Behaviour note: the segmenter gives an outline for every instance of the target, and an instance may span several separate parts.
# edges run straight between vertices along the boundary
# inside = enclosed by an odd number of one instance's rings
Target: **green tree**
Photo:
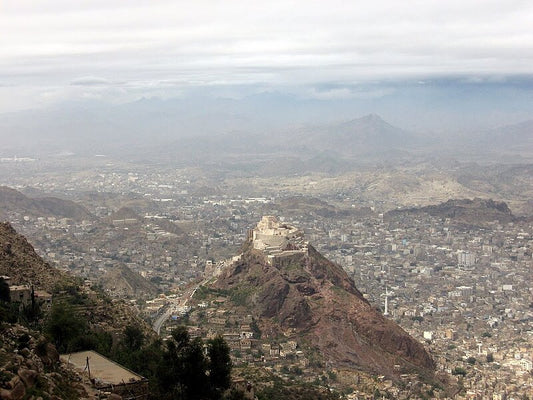
[[[184,326],[180,326],[173,330],[171,339],[167,341],[167,349],[163,354],[161,362],[157,371],[157,377],[160,394],[160,398],[165,399],[188,400],[197,400],[205,398],[209,390],[209,383],[207,375],[207,361],[204,354],[202,339],[195,339],[191,341],[187,330]]]
[[[3,279],[5,278],[0,278],[0,301],[5,302],[9,302],[11,301],[10,296],[10,291],[8,283]]]
[[[166,343],[166,348],[162,348],[161,352],[146,358],[151,359],[155,365],[146,372],[138,371],[149,377],[152,372],[155,384],[153,392],[155,398],[173,400],[222,400],[227,392],[231,385],[231,368],[230,349],[226,342],[219,336],[207,342],[207,358],[204,349],[204,342],[199,338],[191,339],[186,327],[180,326],[172,331],[171,337]],[[131,354],[144,353],[145,348]],[[238,392],[231,395],[238,396]]]
[[[208,356],[209,360],[208,364],[210,385],[217,399],[221,397],[225,390],[229,388],[231,384],[231,375],[232,365],[230,357],[230,349],[228,345],[221,336],[218,336],[208,342]]]
[[[260,339],[262,335],[262,333],[254,317],[251,322],[250,327],[253,333],[253,338],[256,339]]]
[[[83,336],[87,329],[87,322],[76,313],[74,311],[71,306],[61,303],[56,303],[53,306],[49,316],[46,322],[44,331],[47,333],[55,345],[59,352],[64,352],[78,350],[81,344],[76,342],[79,338]]]
[[[40,305],[36,301],[35,296],[35,292],[32,284],[31,291],[31,303],[27,305],[23,305],[19,317],[20,322],[27,325],[33,326],[37,325],[39,320],[42,316],[42,311]]]
[[[210,383],[207,374],[207,369],[208,363],[205,356],[202,339],[198,338],[194,338],[184,352],[184,368],[185,368],[183,376],[185,389],[186,399],[191,400],[196,400],[205,399],[206,395],[210,392]]]
[[[128,351],[135,351],[139,350],[142,346],[144,342],[145,338],[144,334],[141,329],[137,326],[133,325],[128,325],[124,330],[124,336],[123,343]]]

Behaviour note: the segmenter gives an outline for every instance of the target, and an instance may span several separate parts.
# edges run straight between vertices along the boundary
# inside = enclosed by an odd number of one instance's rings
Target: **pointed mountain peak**
[[[328,260],[306,241],[303,231],[273,216],[264,216],[254,228],[250,230],[241,254],[225,264],[213,285],[214,289],[221,290],[228,294],[230,299],[236,299],[236,306],[245,308],[244,313],[254,316],[263,331],[269,332],[269,340],[274,340],[289,331],[311,345],[310,352],[318,352],[332,365],[364,370],[391,376],[399,374],[391,366],[400,365],[400,370],[432,371],[435,365],[424,348],[397,325],[386,318],[364,299],[342,267]]]
[[[381,128],[385,127],[388,129],[396,129],[399,131],[402,129],[394,127],[377,114],[373,113],[361,117],[353,119],[340,125],[346,127],[363,128],[367,129],[371,127]]]
[[[377,114],[373,113],[370,113],[358,119],[362,121],[379,122],[386,122],[382,117]]]

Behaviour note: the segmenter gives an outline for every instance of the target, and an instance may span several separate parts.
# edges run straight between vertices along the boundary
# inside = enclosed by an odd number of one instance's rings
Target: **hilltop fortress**
[[[289,256],[308,255],[308,242],[304,240],[304,232],[293,226],[281,222],[274,216],[263,216],[254,229],[249,229],[247,240],[252,243],[254,249],[262,252],[266,257],[268,264],[274,265],[283,258],[286,262]],[[227,260],[219,262],[215,264],[211,261],[207,261],[204,273],[204,277],[218,277],[224,269],[242,260],[242,253]]]
[[[304,240],[304,235],[302,231],[295,227],[284,223],[279,222],[275,216],[263,216],[255,228],[251,230],[251,238],[254,249],[260,250],[267,255],[269,262],[278,257],[283,257],[298,254],[308,254],[308,242]]]

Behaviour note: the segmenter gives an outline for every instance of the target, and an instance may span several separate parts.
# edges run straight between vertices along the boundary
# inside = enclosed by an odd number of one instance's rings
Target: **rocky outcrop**
[[[19,324],[7,322],[12,321],[10,317],[0,321],[0,400],[16,400],[26,398],[61,399],[66,398],[97,398],[89,382],[61,363],[59,354],[55,346],[39,333]],[[80,285],[79,280],[59,271],[41,259],[23,236],[18,234],[8,223],[0,223],[0,276],[9,275],[11,284],[33,284],[37,290],[45,289],[53,293],[54,302],[67,302],[76,299],[76,313],[88,322],[88,327],[95,332],[121,333],[127,325],[135,325],[141,328],[147,336],[154,335],[148,324],[144,322],[130,306],[124,302],[106,300],[98,293]],[[1,304],[9,309],[9,302]],[[38,326],[43,320],[33,322]],[[59,285],[61,290],[52,290]]]
[[[444,203],[417,208],[412,208],[390,211],[384,216],[385,220],[392,220],[412,215],[426,214],[438,218],[445,219],[449,219],[451,223],[458,225],[480,226],[481,227],[489,223],[496,221],[500,223],[508,223],[517,219],[512,213],[508,206],[505,202],[500,202],[489,199],[483,199],[477,198],[472,200],[468,199],[451,199]]]
[[[25,398],[31,398],[32,394],[38,397],[52,399],[60,399],[65,397],[64,389],[69,388],[69,398],[81,398],[87,396],[86,388],[80,376],[60,363],[57,351],[53,345],[47,342],[45,338],[38,333],[20,325],[3,325],[1,329],[2,339],[0,351],[0,400],[19,400]]]
[[[31,198],[16,190],[5,186],[0,186],[0,208],[5,215],[12,213],[27,215],[37,217],[49,216],[59,218],[69,218],[77,221],[88,220],[93,220],[96,218],[86,208],[72,201],[48,196],[50,197]]]
[[[316,347],[330,365],[367,370],[371,372],[393,376],[402,371],[432,372],[435,364],[422,345],[412,338],[395,323],[387,319],[367,302],[341,267],[329,261],[309,244],[306,252],[273,258],[249,245],[244,245],[245,250],[239,260],[227,266],[213,286],[230,291],[246,290],[249,295],[247,301],[251,312],[259,317],[264,325],[274,326],[280,332],[292,331]]]
[[[49,291],[59,282],[72,280],[72,278],[68,277],[42,260],[35,252],[34,248],[28,242],[24,236],[18,234],[8,222],[0,223],[0,275],[6,275],[10,277],[13,284],[32,284],[41,289]]]
[[[158,292],[157,287],[148,280],[122,263],[111,268],[108,268],[106,273],[100,281],[100,283],[105,290],[113,291],[115,297],[120,297],[124,298],[131,297],[139,298],[155,296]]]
[[[142,328],[147,335],[152,335],[153,331],[149,327],[128,304],[117,300],[111,302],[89,288],[81,287],[79,280],[53,267],[36,254],[34,249],[24,236],[19,234],[8,222],[0,223],[0,276],[9,276],[13,285],[33,285],[36,290],[44,290],[60,297],[68,296],[68,294],[55,293],[59,287],[61,292],[74,292],[74,296],[85,298],[83,306],[78,304],[79,311],[84,313],[89,323],[105,331],[121,331],[129,324],[134,324]],[[139,276],[139,279],[142,283],[145,279]],[[147,288],[153,288],[149,284]]]

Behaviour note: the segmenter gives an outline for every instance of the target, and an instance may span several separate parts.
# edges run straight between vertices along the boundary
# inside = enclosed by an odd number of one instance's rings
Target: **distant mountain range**
[[[219,99],[205,100],[195,99],[188,101],[181,99],[168,100],[146,99],[116,106],[88,102],[62,105],[44,110],[32,110],[0,115],[0,139],[3,145],[0,151],[0,157],[31,155],[75,154],[89,156],[103,154],[131,159],[146,159],[177,162],[231,161],[235,159],[260,160],[265,158],[296,157],[301,163],[325,153],[340,159],[356,160],[379,159],[391,161],[408,157],[439,154],[452,155],[515,154],[530,157],[533,152],[533,120],[488,131],[458,135],[431,135],[423,132],[418,134],[393,126],[374,113],[342,122],[320,123],[315,119],[303,126],[300,107],[319,112],[318,103],[301,104],[285,99],[278,104],[268,97],[254,96],[242,100]],[[343,166],[328,164],[324,166],[324,173]],[[320,161],[317,169],[322,172]]]
[[[488,149],[496,152],[501,150],[512,151],[521,153],[526,152],[533,153],[533,120],[529,120],[520,123],[494,129],[484,134],[481,139],[480,145]]]
[[[384,153],[391,150],[399,151],[417,143],[417,138],[412,134],[391,125],[375,114],[370,114],[360,118],[337,124],[314,129],[301,135],[299,139],[317,151],[326,150],[335,152],[346,157],[352,157],[360,155]]]

